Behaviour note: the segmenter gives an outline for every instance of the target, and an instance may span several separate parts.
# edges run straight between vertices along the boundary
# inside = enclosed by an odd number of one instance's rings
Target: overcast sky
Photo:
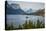
[[[11,1],[13,2],[9,1],[8,3],[10,4],[15,3],[20,5],[21,9],[24,9],[22,10],[26,11],[31,8],[31,9],[36,10],[43,8],[44,8],[44,3],[34,2],[28,2],[16,1]]]

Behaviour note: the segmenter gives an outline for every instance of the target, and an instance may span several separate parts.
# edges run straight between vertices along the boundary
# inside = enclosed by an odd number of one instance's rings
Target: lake
[[[39,18],[40,21],[44,21],[44,17],[42,16],[30,15],[7,15],[7,24],[11,25],[9,24],[13,23],[13,25],[17,25],[22,24],[26,21],[26,17],[28,17],[27,21],[32,20],[30,21],[36,22]]]

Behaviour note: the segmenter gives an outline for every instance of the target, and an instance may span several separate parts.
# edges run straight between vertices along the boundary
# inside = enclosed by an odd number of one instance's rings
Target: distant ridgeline
[[[31,14],[34,15],[41,16],[45,16],[45,7],[44,9],[40,9],[33,13]]]
[[[16,3],[9,4],[6,2],[7,5],[4,6],[7,6],[6,10],[6,14],[11,15],[16,14],[14,15],[19,15],[17,14],[22,15],[33,15],[44,16],[45,12],[45,7],[44,9],[40,9],[35,12],[30,13],[26,13],[25,11],[21,9],[19,4],[14,4]]]

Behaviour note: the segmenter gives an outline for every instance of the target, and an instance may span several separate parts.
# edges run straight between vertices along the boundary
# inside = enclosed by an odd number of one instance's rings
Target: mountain
[[[31,8],[25,12],[29,14],[30,13],[32,13],[32,9]]]
[[[11,3],[13,4],[8,4],[7,3],[6,14],[27,14],[20,8],[19,4],[15,4]]]
[[[36,15],[43,16],[45,15],[45,9],[42,9],[38,10],[36,13],[35,11]]]
[[[31,8],[26,12],[23,12],[25,11],[21,9],[19,4],[13,4],[15,3],[10,4],[6,3],[5,7],[6,5],[5,9],[6,7],[6,14],[10,14],[8,15],[12,14],[11,15],[15,14],[16,16],[16,14],[19,15],[17,14],[22,15],[33,15],[44,16],[45,12],[45,9],[40,9],[35,12],[33,12]]]
[[[45,14],[45,9],[40,9],[36,11],[37,12],[31,13],[29,14],[40,16],[44,16]]]

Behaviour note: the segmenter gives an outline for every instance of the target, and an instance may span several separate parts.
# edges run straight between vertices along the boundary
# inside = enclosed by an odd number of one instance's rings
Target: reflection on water
[[[26,17],[28,17],[27,21],[31,20],[31,21],[35,22],[39,19],[41,21],[45,20],[44,19],[42,16],[30,15],[7,15],[7,23],[10,25],[12,22],[14,25],[17,24],[15,25],[22,24],[26,21]]]

